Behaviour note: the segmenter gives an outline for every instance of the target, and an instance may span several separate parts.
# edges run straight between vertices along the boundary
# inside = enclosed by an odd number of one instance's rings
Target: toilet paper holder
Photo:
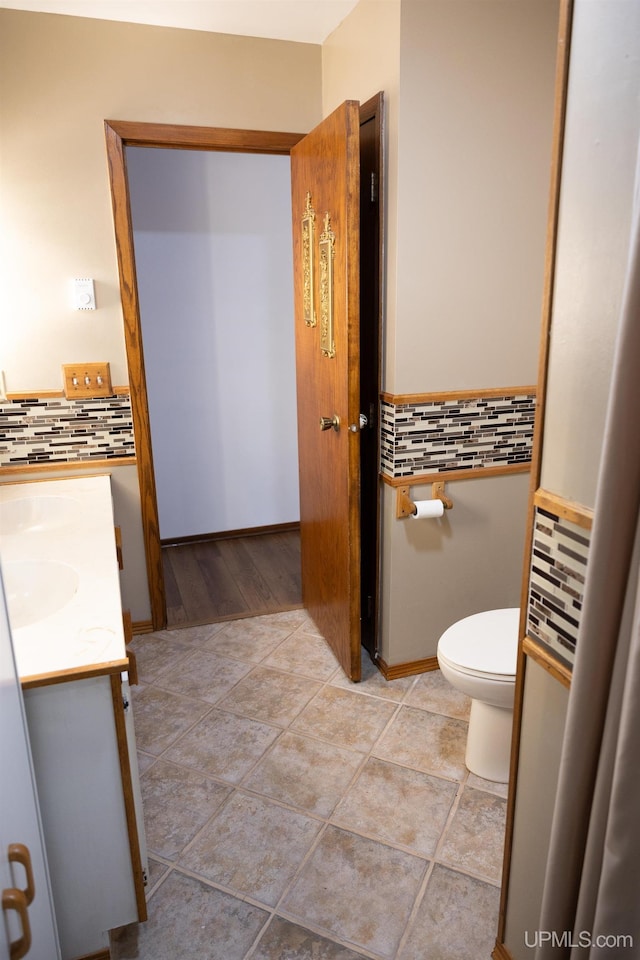
[[[411,500],[410,493],[410,485],[397,487],[396,502],[396,519],[402,519],[408,517],[416,513],[416,504]],[[441,500],[445,509],[453,509],[453,502],[445,493],[445,483],[441,481],[432,483],[432,498]]]

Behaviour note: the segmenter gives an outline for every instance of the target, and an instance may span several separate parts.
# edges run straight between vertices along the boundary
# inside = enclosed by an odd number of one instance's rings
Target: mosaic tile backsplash
[[[560,518],[549,511],[536,507],[534,517],[534,529],[529,590],[527,633],[546,647],[557,657],[568,665],[573,663],[582,607],[586,571],[590,542],[590,531],[568,520]]]
[[[389,478],[410,477],[414,475],[527,464],[531,461],[535,407],[535,394],[505,396],[397,404],[384,400],[381,404],[381,470]]]
[[[122,394],[104,398],[85,398],[81,400],[70,400],[63,397],[25,399],[6,401],[0,404],[0,467],[47,463],[51,464],[130,457],[135,457],[135,451],[130,396]]]

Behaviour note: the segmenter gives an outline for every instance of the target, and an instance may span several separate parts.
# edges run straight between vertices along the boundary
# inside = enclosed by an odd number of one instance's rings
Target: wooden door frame
[[[152,630],[165,629],[167,620],[166,598],[148,403],[129,190],[125,146],[281,155],[290,155],[291,148],[307,134],[112,120],[104,121],[113,215],[135,444]],[[380,386],[380,365],[382,325],[383,259],[383,199],[382,117],[383,97],[381,92],[360,106],[360,122],[374,118],[380,146],[378,295],[379,305],[378,355],[376,377]],[[374,588],[374,635],[378,630],[379,577]],[[379,489],[375,517],[379,554]]]
[[[152,626],[153,631],[166,627],[166,599],[148,404],[130,203],[125,151],[126,146],[287,155],[304,134],[105,120],[105,132],[114,224],[135,443]]]

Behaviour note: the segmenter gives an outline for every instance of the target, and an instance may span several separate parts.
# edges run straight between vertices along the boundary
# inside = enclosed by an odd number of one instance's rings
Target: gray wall
[[[552,313],[546,417],[542,453],[541,487],[593,509],[603,440],[603,427],[628,249],[636,156],[640,131],[640,5],[624,0],[606,3],[575,0],[556,263],[556,294]],[[525,944],[525,931],[537,931],[562,736],[566,717],[567,691],[556,679],[529,660],[526,667],[512,859],[507,905],[505,943],[515,960],[535,953]]]

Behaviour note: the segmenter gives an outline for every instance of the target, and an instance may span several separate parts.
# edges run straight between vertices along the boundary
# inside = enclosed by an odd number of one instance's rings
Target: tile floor
[[[303,609],[286,613],[138,636],[134,641],[140,677],[133,699],[149,857],[148,922],[113,931],[113,960],[299,960],[456,960],[489,958],[495,942],[507,788],[476,778],[463,766],[469,701],[450,687],[437,672],[386,682],[365,655],[363,682],[351,685]]]

